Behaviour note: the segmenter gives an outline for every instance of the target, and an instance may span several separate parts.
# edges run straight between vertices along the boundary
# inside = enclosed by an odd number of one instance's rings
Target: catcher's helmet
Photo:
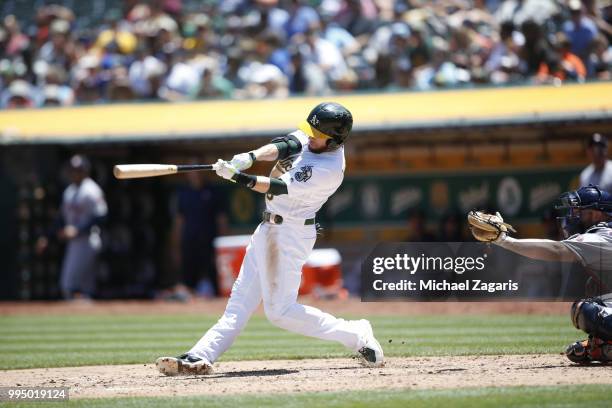
[[[554,207],[558,210],[565,211],[564,215],[558,218],[564,233],[568,236],[583,232],[584,229],[590,227],[590,225],[583,225],[580,218],[580,214],[575,212],[576,209],[588,209],[601,211],[612,216],[612,194],[602,190],[597,186],[591,185],[582,187],[577,190],[564,193],[559,197],[559,204]]]
[[[316,106],[309,114],[306,120],[299,125],[300,129],[310,137],[317,138],[328,139],[328,149],[335,149],[344,143],[348,137],[352,128],[353,121],[352,114],[343,106],[337,103],[331,102],[325,102]]]

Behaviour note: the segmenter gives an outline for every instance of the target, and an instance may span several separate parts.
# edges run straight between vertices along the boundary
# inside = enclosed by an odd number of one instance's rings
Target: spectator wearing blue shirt
[[[588,72],[592,73],[592,68],[588,58],[594,41],[597,35],[597,28],[594,22],[583,14],[581,0],[570,0],[568,5],[570,9],[571,19],[563,24],[563,30],[570,40],[572,45],[571,52],[581,58],[586,67]]]
[[[281,33],[269,30],[267,30],[260,34],[258,38],[257,51],[262,61],[276,66],[288,77],[290,73],[290,56],[288,50],[282,47],[284,40]]]
[[[320,24],[319,15],[315,9],[305,4],[304,0],[291,0],[289,6],[288,5],[290,15],[288,20],[284,26],[287,38],[291,38],[296,34],[302,34],[307,32],[311,26]]]
[[[354,36],[344,28],[332,20],[333,16],[327,15],[323,15],[321,19],[323,38],[335,45],[342,52],[345,57],[351,55],[360,51],[361,46]]]

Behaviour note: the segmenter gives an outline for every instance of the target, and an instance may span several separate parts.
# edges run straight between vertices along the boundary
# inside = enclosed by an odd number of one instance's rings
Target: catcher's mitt
[[[516,231],[510,224],[505,223],[499,212],[494,215],[485,213],[481,211],[472,210],[468,214],[467,218],[472,234],[477,240],[485,242],[496,242],[502,240],[509,231],[516,232]]]

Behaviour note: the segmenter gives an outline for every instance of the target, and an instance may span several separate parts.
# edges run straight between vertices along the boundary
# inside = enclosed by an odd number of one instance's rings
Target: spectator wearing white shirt
[[[195,98],[199,90],[200,80],[200,74],[197,69],[188,62],[181,52],[179,51],[177,61],[172,67],[162,86],[159,90],[158,94],[162,99],[170,101],[186,100]]]
[[[325,74],[328,81],[332,88],[337,88],[337,84],[347,79],[350,75],[350,70],[341,52],[337,46],[323,37],[318,25],[310,28],[305,35],[305,43],[306,47],[303,47],[306,62],[311,62],[319,66]]]
[[[167,69],[165,64],[153,55],[148,55],[145,50],[139,49],[137,52],[137,58],[129,67],[128,75],[131,88],[138,97],[145,98],[155,97],[163,76]]]

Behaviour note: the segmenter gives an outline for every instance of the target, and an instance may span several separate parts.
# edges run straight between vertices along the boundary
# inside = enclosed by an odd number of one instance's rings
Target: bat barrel
[[[177,171],[177,165],[157,164],[129,164],[127,165],[118,165],[114,166],[113,172],[116,178],[121,179],[142,178],[159,176],[171,174],[175,174]]]

